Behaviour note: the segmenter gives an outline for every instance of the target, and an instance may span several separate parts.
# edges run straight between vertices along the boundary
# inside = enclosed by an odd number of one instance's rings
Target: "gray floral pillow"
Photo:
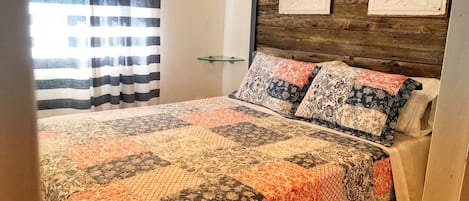
[[[238,91],[230,95],[230,97],[266,107],[284,116],[293,118],[297,108],[315,76],[319,71],[319,66],[347,66],[345,63],[338,61],[315,63],[296,61],[277,57],[258,52],[251,66]]]
[[[402,75],[388,74],[375,71],[358,68],[342,66],[342,67],[335,66],[333,67],[323,67],[311,84],[306,95],[296,111],[295,115],[302,118],[375,142],[388,146],[393,145],[394,134],[400,109],[405,105],[413,90],[417,90],[422,88],[421,83]]]
[[[266,107],[284,116],[292,117],[294,115],[291,111],[293,105],[287,101],[278,99],[271,96],[267,93],[267,88],[273,77],[281,62],[285,61],[286,59],[281,58],[265,54],[261,52],[257,52],[253,62],[246,76],[240,86],[237,92],[230,95],[231,98],[235,98],[241,100]]]

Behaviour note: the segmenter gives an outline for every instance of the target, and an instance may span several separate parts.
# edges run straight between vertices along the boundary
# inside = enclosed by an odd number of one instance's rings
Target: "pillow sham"
[[[312,83],[303,100],[300,104],[295,114],[298,117],[356,136],[387,146],[393,145],[394,134],[400,110],[408,100],[413,90],[421,89],[421,83],[402,75],[390,74],[364,69],[346,66],[339,66],[329,67],[327,66],[322,68]]]
[[[430,134],[432,130],[435,112],[436,102],[437,97],[439,93],[440,80],[433,78],[413,77],[413,79],[421,83],[423,88],[422,90],[413,91],[408,101],[401,110],[398,120],[396,131],[409,136],[416,137],[424,136]]]
[[[253,62],[238,90],[230,95],[230,97],[266,107],[276,112],[285,117],[292,118],[298,106],[305,94],[315,76],[319,71],[319,66],[325,66],[346,65],[345,63],[338,61],[319,63],[304,62],[291,60],[265,54],[261,52],[257,52]]]
[[[281,62],[278,68],[275,72],[267,88],[267,93],[271,96],[278,99],[282,100],[287,101],[294,104],[299,104],[303,98],[312,81],[319,71],[321,67],[313,63],[301,62],[290,60],[286,60]]]
[[[265,54],[261,52],[257,52],[253,61],[247,73],[238,90],[230,95],[230,97],[252,103],[258,105],[264,106],[280,113],[286,113],[286,111],[289,111],[292,106],[289,102],[279,100],[269,96],[266,91],[267,85],[272,78],[273,75],[278,66],[283,60],[282,58],[272,56]]]

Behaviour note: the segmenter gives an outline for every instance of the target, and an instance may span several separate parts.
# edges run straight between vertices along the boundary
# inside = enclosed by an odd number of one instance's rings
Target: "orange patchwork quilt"
[[[152,200],[279,200],[331,201],[350,200],[394,200],[394,195],[390,162],[388,154],[378,147],[362,141],[313,128],[295,121],[261,112],[226,98],[220,97],[172,104],[107,111],[48,118],[39,121],[40,158],[43,200],[51,201],[66,200],[107,200],[111,201]]]

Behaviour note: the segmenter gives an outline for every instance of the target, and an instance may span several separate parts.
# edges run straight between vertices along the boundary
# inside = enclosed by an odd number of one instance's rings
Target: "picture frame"
[[[328,15],[330,14],[331,6],[331,0],[279,0],[279,13],[282,14],[317,14]]]
[[[447,0],[369,0],[368,11],[368,15],[373,15],[396,16],[446,16],[448,4]]]

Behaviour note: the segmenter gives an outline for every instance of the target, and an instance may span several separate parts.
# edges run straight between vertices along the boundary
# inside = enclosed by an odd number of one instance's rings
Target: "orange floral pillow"
[[[413,90],[417,90],[422,89],[422,84],[406,76],[394,74],[390,74],[358,68],[350,67],[323,67],[311,84],[303,100],[296,111],[295,115],[304,119],[363,138],[388,146],[393,145],[394,131],[397,126],[397,120],[401,109],[405,104],[409,98]]]

